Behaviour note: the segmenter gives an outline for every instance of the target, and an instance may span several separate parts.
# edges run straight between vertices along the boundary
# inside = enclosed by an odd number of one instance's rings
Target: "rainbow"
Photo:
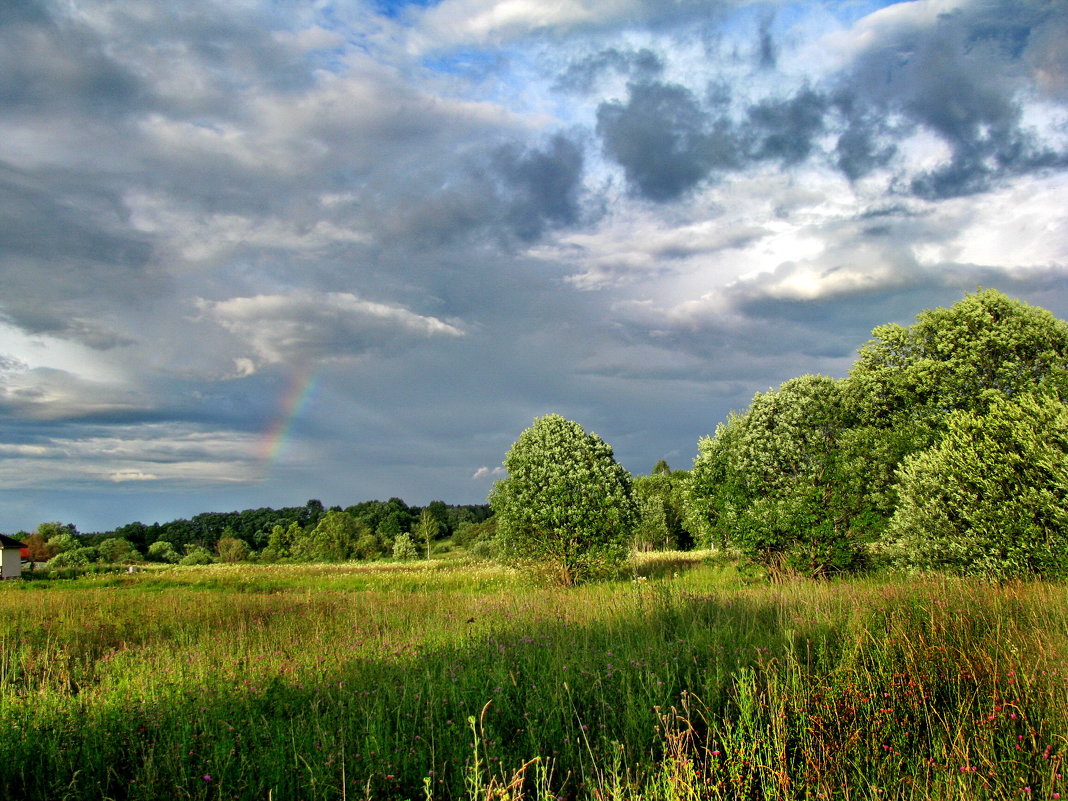
[[[260,464],[268,468],[272,467],[278,462],[291,435],[294,423],[313,396],[319,377],[319,373],[310,367],[293,373],[283,394],[278,415],[261,437],[258,450]]]

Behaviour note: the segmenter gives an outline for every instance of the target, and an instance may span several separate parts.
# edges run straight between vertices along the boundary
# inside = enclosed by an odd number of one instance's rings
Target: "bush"
[[[960,412],[949,415],[945,437],[934,447],[908,458],[900,471],[900,502],[887,533],[887,548],[898,563],[909,567],[945,569],[960,574],[1001,580],[1026,577],[1068,578],[1068,407],[1054,397],[1026,395],[1011,401],[994,392],[988,393],[986,413]]]
[[[210,552],[202,546],[194,545],[187,546],[187,552],[185,556],[181,558],[178,564],[184,566],[190,566],[212,564],[214,561]]]
[[[140,560],[140,554],[130,542],[123,538],[114,537],[105,539],[99,543],[98,547],[104,561],[115,564],[131,562]]]
[[[61,568],[81,567],[101,561],[101,554],[99,548],[92,546],[86,546],[63,551],[50,559],[47,563],[49,570]]]
[[[247,561],[250,554],[250,548],[247,543],[240,539],[235,537],[221,537],[216,545],[216,551],[221,562],[232,563]]]
[[[147,551],[147,557],[149,561],[168,563],[173,564],[178,563],[182,556],[177,552],[171,542],[164,540],[159,540],[149,545]]]
[[[393,559],[400,561],[408,561],[416,559],[418,554],[415,544],[410,534],[406,533],[401,533],[395,538],[393,548]]]

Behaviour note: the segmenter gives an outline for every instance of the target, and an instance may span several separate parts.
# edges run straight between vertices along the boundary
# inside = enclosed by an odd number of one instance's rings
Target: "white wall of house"
[[[0,578],[20,577],[21,573],[21,557],[19,548],[4,548],[0,550]]]

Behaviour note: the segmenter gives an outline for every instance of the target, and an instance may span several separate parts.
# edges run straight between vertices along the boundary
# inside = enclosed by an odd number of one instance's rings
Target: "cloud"
[[[482,466],[470,477],[474,480],[479,480],[506,475],[507,471],[502,467],[499,466],[492,469],[486,466]]]
[[[779,159],[786,165],[796,164],[806,159],[813,152],[814,140],[824,130],[824,117],[827,107],[826,98],[807,88],[785,100],[772,99],[763,101],[749,108],[748,114],[753,133],[757,141],[754,150],[753,157],[759,159]]]
[[[493,164],[504,186],[505,219],[520,239],[530,241],[540,236],[549,225],[564,226],[577,222],[580,215],[579,197],[584,160],[582,150],[564,135],[556,135],[545,150],[532,149],[525,152],[514,146],[504,146],[494,155]]]
[[[115,419],[143,412],[150,402],[134,388],[104,382],[88,380],[62,370],[47,368],[28,368],[16,362],[15,368],[6,373],[0,386],[0,415],[36,421],[95,420]]]
[[[283,295],[261,295],[217,301],[199,300],[198,305],[203,314],[233,334],[250,352],[246,360],[240,363],[246,372],[251,365],[279,364],[358,359],[372,352],[386,352],[396,350],[417,341],[434,337],[461,337],[465,333],[460,325],[416,314],[400,306],[366,301],[352,294],[338,292],[319,294],[306,291],[296,291]]]
[[[856,93],[859,105],[871,108],[870,114],[884,119],[895,116],[931,131],[950,147],[949,161],[914,175],[907,187],[923,198],[939,199],[983,192],[1005,177],[1066,165],[1066,152],[1042,143],[1023,123],[1023,88],[1035,78],[1028,62],[1044,63],[1052,76],[1063,73],[1064,65],[1047,59],[1048,30],[1064,30],[1064,16],[1035,8],[1010,8],[998,0],[978,0],[935,15],[936,3],[899,4],[870,16],[848,34],[855,49],[843,78]],[[851,135],[853,145],[865,143],[865,136],[855,124]],[[847,160],[845,166],[856,171],[861,165]]]
[[[630,85],[627,102],[610,101],[601,104],[597,111],[597,132],[601,136],[606,154],[622,166],[628,181],[637,193],[650,200],[665,201],[677,199],[706,178],[713,169],[731,166],[737,161],[738,146],[730,127],[722,124],[713,128],[709,114],[703,110],[695,95],[683,86],[660,83],[635,83]]]
[[[557,80],[554,88],[560,91],[575,92],[583,95],[592,92],[601,78],[608,75],[622,76],[640,83],[650,82],[659,78],[664,69],[664,63],[660,56],[648,48],[636,50],[623,50],[613,47],[581,58],[571,63]]]

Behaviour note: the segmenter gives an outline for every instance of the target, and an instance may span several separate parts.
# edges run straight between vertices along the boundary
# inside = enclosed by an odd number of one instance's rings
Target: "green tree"
[[[150,561],[174,564],[180,560],[181,556],[174,547],[172,543],[166,540],[157,540],[148,546],[147,553],[147,557]]]
[[[499,536],[512,557],[566,586],[592,577],[619,563],[624,557],[638,517],[629,474],[615,461],[612,448],[594,433],[587,434],[580,425],[555,414],[536,419],[520,436],[507,453],[504,463],[508,476],[496,484],[488,500],[496,515]]]
[[[664,460],[660,460],[649,476],[640,476],[633,479],[633,489],[639,512],[639,520],[635,530],[634,547],[639,550],[667,550],[692,547],[694,539],[684,524],[685,506],[685,489],[687,478],[686,471],[672,471]]]
[[[315,528],[300,539],[292,548],[293,557],[305,561],[346,561],[356,557],[357,545],[361,538],[371,531],[365,524],[343,511],[328,510]]]
[[[54,555],[78,548],[82,545],[75,535],[65,532],[52,535],[42,534],[47,537],[47,546]],[[40,527],[37,533],[42,533]]]
[[[984,398],[985,412],[961,411],[949,415],[946,434],[934,447],[906,458],[900,472],[900,502],[887,533],[888,546],[901,564],[997,579],[1038,577],[1058,579],[1068,577],[1068,406],[1050,395],[1020,395],[1010,400],[997,391]]]
[[[437,518],[429,508],[424,508],[420,514],[420,518],[413,533],[413,539],[419,541],[424,545],[427,559],[431,559],[431,548],[433,540],[437,536],[440,524]]]
[[[260,554],[260,560],[266,562],[275,562],[289,558],[293,555],[292,550],[295,544],[304,536],[304,532],[299,524],[295,521],[286,526],[279,524],[274,525],[269,536],[267,545]]]
[[[106,562],[115,563],[122,563],[140,560],[140,555],[131,543],[127,539],[116,537],[111,537],[101,541],[97,547],[102,557]]]
[[[876,520],[869,515],[862,463],[851,458],[856,446],[851,440],[852,415],[841,382],[824,376],[806,375],[783,383],[777,391],[756,394],[745,416],[733,416],[717,430],[716,437],[702,439],[689,482],[693,518],[698,518],[707,536],[722,546],[734,546],[747,558],[768,568],[772,573],[797,572],[812,576],[822,576],[856,567],[862,559],[866,542],[874,538]]]
[[[186,554],[179,560],[178,564],[185,566],[207,565],[213,563],[212,555],[208,549],[201,545],[187,544],[185,547]]]
[[[393,559],[399,561],[409,561],[416,558],[418,553],[414,542],[410,534],[402,533],[395,538],[393,546]]]
[[[58,553],[49,560],[47,565],[50,569],[72,567],[83,567],[101,561],[101,555],[99,549],[94,546],[72,548]]]
[[[980,410],[991,396],[985,390],[994,390],[1009,398],[1044,387],[1064,400],[1068,382],[1068,324],[1046,310],[1010,298],[995,290],[985,290],[969,295],[951,307],[926,310],[917,315],[916,323],[908,328],[893,323],[876,328],[850,373],[850,383],[855,405],[864,423],[885,427],[907,423],[939,425],[949,411]]]
[[[243,540],[233,536],[227,536],[219,539],[216,545],[216,552],[220,562],[233,563],[246,561],[249,557],[250,553],[250,546]]]

